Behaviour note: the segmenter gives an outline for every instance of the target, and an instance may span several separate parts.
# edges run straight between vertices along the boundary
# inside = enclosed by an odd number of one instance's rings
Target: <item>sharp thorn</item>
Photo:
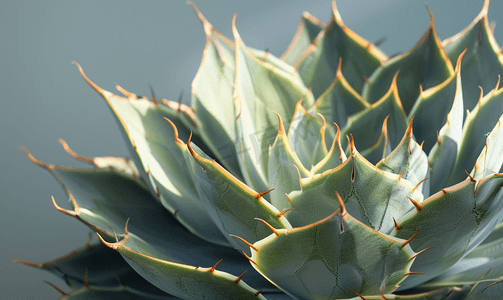
[[[248,256],[245,252],[241,250],[242,254],[252,263],[256,265],[258,264]]]
[[[408,244],[418,235],[419,231],[419,228],[414,235],[410,238],[404,242],[402,244],[402,248],[406,246]]]
[[[264,220],[259,218],[253,218],[256,220],[260,221],[266,225],[277,237],[279,234],[279,232],[268,223]]]
[[[411,275],[430,275],[425,273],[419,272],[407,272],[409,273],[405,273],[404,276],[405,277]]]
[[[240,282],[247,271],[246,269],[242,274],[235,279],[234,282],[237,284]]]
[[[366,298],[365,298],[350,287],[348,287],[351,291],[361,299],[364,300],[366,300]]]
[[[43,281],[47,284],[53,288],[61,294],[63,295],[61,296],[66,296],[69,295],[62,290],[52,283],[47,281]]]
[[[418,252],[412,256],[411,256],[410,260],[412,260],[418,256],[419,255],[423,253],[428,250],[433,249],[443,249],[440,247],[430,247],[426,248]]]
[[[415,207],[417,211],[421,211],[422,209],[422,205],[410,197],[407,197]]]
[[[293,208],[290,208],[286,209],[281,212],[277,214],[278,218],[280,218],[286,213],[291,210],[295,209]]]
[[[224,259],[220,259],[217,263],[208,270],[210,273],[214,273],[214,272],[216,268],[223,260]]]
[[[237,238],[243,242],[244,243],[251,248],[256,251],[258,251],[258,249],[250,243],[244,239],[238,236],[231,234],[228,235],[236,238]]]
[[[413,192],[424,182],[430,178],[426,178],[422,180],[413,188],[412,192]]]
[[[395,230],[398,231],[400,230],[400,226],[399,225],[394,217],[391,218],[393,218]]]
[[[275,189],[273,187],[272,189],[262,192],[256,194],[255,197],[257,200],[261,200],[259,199],[261,198],[265,195],[269,193]]]

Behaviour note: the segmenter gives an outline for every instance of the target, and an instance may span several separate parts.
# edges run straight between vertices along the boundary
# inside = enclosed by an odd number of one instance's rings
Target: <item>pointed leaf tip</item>
[[[460,75],[461,65],[462,59],[466,52],[467,52],[467,48],[466,47],[460,55],[459,55],[456,63],[455,72],[459,73],[458,74],[459,77]]]
[[[60,293],[63,296],[67,296],[68,294],[52,283],[47,281],[44,281],[44,283],[48,284],[50,286]]]
[[[128,227],[129,217],[126,221],[124,231],[125,232],[121,241],[118,241],[114,243],[112,243],[105,241],[101,235],[97,232],[96,233],[100,241],[106,246],[112,249],[117,250],[118,247],[125,244],[129,236]]]
[[[279,123],[278,127],[279,127],[278,131],[278,135],[282,135],[285,134],[284,126],[280,115],[275,111],[272,112],[275,113],[278,118]]]
[[[66,152],[71,156],[76,159],[87,163],[94,163],[94,159],[80,155],[74,152],[69,146],[63,139],[59,138],[58,141],[63,147]]]
[[[192,131],[191,129],[186,145],[187,147],[192,156],[196,159],[200,159],[201,157],[194,151],[190,145],[191,140],[192,136]]]
[[[75,211],[73,211],[61,208],[56,202],[53,196],[51,196],[52,201],[53,205],[56,209],[57,210],[71,216],[76,216],[79,214],[76,211],[79,209],[75,202],[74,202],[72,197],[72,201],[73,201],[75,207]]]
[[[347,212],[345,208],[345,205],[339,193],[336,190],[335,194],[339,203],[340,207],[340,212],[343,217]]]
[[[80,74],[87,83],[97,92],[103,96],[106,91],[97,85],[87,77],[82,68],[80,64],[74,61],[72,61],[72,64],[76,65],[80,73]]]

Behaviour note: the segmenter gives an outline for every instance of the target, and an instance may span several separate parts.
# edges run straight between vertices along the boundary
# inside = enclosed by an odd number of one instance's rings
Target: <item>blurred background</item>
[[[83,1],[63,0],[25,1],[3,0],[0,5],[0,139],[0,193],[0,299],[58,299],[60,294],[42,281],[47,280],[69,292],[63,281],[50,274],[11,262],[14,258],[37,262],[49,261],[85,244],[89,229],[75,220],[55,210],[49,197],[54,196],[58,204],[67,209],[67,198],[59,185],[48,172],[34,165],[17,147],[24,146],[37,158],[48,163],[86,167],[68,156],[56,139],[64,138],[73,150],[85,156],[128,156],[123,140],[106,104],[81,78],[71,61],[78,61],[92,80],[105,89],[114,91],[114,81],[135,94],[150,96],[150,85],[158,96],[176,101],[182,90],[184,103],[190,103],[190,85],[199,65],[205,40],[201,25],[190,7],[182,0],[134,0]],[[409,50],[421,37],[430,23],[425,4],[433,11],[437,33],[442,40],[455,34],[467,26],[482,8],[483,0],[400,1],[396,0],[339,0],[337,4],[345,24],[368,41],[376,41],[383,37],[388,39],[380,48],[388,55]],[[291,41],[303,10],[326,22],[330,20],[331,6],[330,0],[312,0],[194,1],[208,20],[223,34],[231,38],[231,18],[237,10],[237,27],[245,43],[253,48],[266,49],[279,57]],[[503,2],[492,1],[488,20],[503,23]],[[503,45],[503,32],[497,25],[495,35],[499,43]]]

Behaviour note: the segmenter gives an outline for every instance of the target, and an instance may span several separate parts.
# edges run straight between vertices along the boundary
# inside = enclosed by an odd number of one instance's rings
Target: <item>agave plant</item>
[[[192,106],[153,97],[140,97],[117,86],[123,97],[104,90],[90,80],[76,62],[83,79],[107,101],[120,127],[133,158],[87,157],[75,154],[63,140],[59,140],[71,156],[95,166],[86,170],[43,163],[23,149],[34,163],[45,168],[60,182],[69,197],[71,209],[63,209],[52,199],[56,209],[81,221],[96,232],[101,242],[88,245],[54,261],[40,264],[18,261],[62,276],[73,290],[60,299],[463,299],[497,299],[503,292],[503,225],[503,133],[501,127],[503,108],[503,89],[499,89],[499,77],[503,72],[503,57],[489,27],[487,17],[489,0],[474,21],[459,34],[442,42],[437,38],[432,14],[429,28],[413,50],[391,59],[344,25],[334,3],[332,19],[326,25],[305,12],[288,50],[278,59],[270,53],[246,47],[232,21],[234,42],[221,35],[192,4],[207,36],[200,68],[192,84]]]

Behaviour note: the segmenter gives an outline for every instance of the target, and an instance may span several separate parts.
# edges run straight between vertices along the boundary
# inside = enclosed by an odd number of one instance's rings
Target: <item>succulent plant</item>
[[[107,91],[92,82],[75,62],[84,80],[106,100],[120,126],[133,158],[85,157],[74,153],[63,140],[59,140],[69,155],[95,166],[85,170],[40,162],[23,148],[31,160],[48,171],[60,182],[69,197],[71,209],[63,209],[52,199],[56,209],[83,222],[98,234],[101,243],[90,244],[54,261],[40,264],[16,261],[50,271],[64,278],[73,291],[62,295],[62,299],[498,299],[503,292],[503,223],[503,134],[500,130],[503,110],[503,89],[499,89],[499,77],[503,72],[503,57],[487,22],[488,0],[475,20],[459,34],[442,42],[436,35],[432,14],[429,28],[414,48],[405,54],[391,58],[345,26],[333,2],[333,16],[327,25],[305,12],[292,42],[281,57],[245,46],[232,20],[234,42],[221,35],[191,3],[204,28],[206,40],[202,61],[192,85],[192,106],[159,98],[138,96],[117,86],[123,97]]]

